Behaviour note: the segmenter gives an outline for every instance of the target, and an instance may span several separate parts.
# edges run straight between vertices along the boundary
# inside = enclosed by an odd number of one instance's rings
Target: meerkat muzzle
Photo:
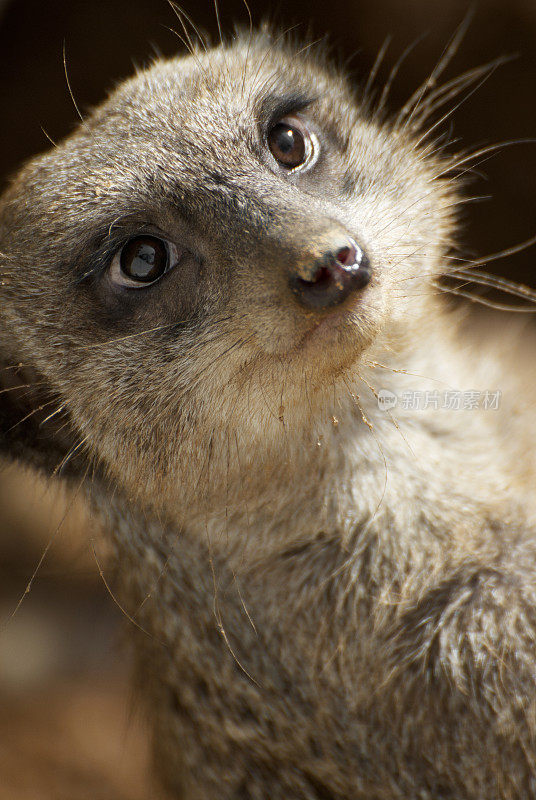
[[[353,293],[362,290],[369,283],[372,273],[370,261],[361,247],[351,237],[338,235],[326,236],[313,244],[306,256],[297,261],[290,273],[289,280],[290,288],[300,303],[311,309],[327,309],[340,304]]]

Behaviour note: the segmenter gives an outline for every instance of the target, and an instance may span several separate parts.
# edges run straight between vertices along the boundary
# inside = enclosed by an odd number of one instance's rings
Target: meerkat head
[[[405,340],[426,314],[427,284],[439,271],[451,228],[448,183],[440,178],[441,166],[420,148],[405,128],[373,118],[340,75],[308,50],[301,52],[262,33],[214,50],[158,63],[119,87],[64,143],[26,165],[3,197],[0,207],[0,350],[5,365],[3,415],[4,438],[30,450],[91,456],[131,495],[166,494],[171,486],[183,500],[198,488],[194,479],[208,452],[238,438],[255,459],[280,439],[300,439],[326,414],[335,392],[372,348]]]

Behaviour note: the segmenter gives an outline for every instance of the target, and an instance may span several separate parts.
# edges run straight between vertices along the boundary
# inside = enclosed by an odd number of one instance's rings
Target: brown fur
[[[451,246],[457,196],[451,162],[420,136],[418,111],[395,122],[382,120],[317,56],[261,34],[215,50],[156,64],[123,85],[57,149],[31,162],[18,174],[0,204],[0,351],[4,364],[0,413],[3,449],[46,469],[82,478],[116,545],[122,580],[122,600],[132,621],[142,689],[153,717],[157,774],[173,796],[190,800],[284,798],[366,800],[536,797],[535,605],[533,463],[525,454],[532,416],[495,347],[471,349],[459,333],[459,317],[448,312],[436,287]],[[286,286],[286,268],[311,254],[314,242],[333,224],[351,232],[370,254],[374,278],[364,291],[330,318],[300,309]],[[118,298],[109,285],[107,266],[122,238],[149,227],[189,248],[193,259],[147,290]],[[273,168],[259,133],[272,107],[286,97],[291,108],[312,91],[314,100],[305,112],[322,141],[322,158],[302,177],[283,175]],[[379,390],[503,390],[500,411],[380,411],[375,393]]]

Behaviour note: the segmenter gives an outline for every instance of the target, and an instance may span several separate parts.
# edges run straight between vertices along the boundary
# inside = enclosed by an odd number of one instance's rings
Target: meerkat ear
[[[26,464],[52,475],[79,475],[82,468],[82,455],[76,451],[76,439],[67,414],[60,399],[50,391],[42,377],[31,368],[4,358],[0,349],[0,456]]]

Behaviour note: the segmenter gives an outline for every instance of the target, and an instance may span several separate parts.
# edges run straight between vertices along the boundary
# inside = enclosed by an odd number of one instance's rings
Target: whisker
[[[242,99],[244,96],[245,88],[247,76],[248,65],[251,47],[253,39],[253,23],[251,10],[247,0],[242,0],[247,12],[249,21],[249,35],[243,74],[242,89],[241,93]]]
[[[532,314],[536,313],[536,307],[528,307],[508,305],[493,301],[487,299],[453,287],[447,287],[433,282],[433,285],[441,292],[445,292],[457,296],[463,297],[473,303],[478,304],[497,310],[519,313],[527,313]]]
[[[521,139],[509,140],[480,148],[474,152],[465,155],[461,158],[450,163],[446,166],[444,170],[434,175],[433,180],[439,179],[453,170],[458,168],[469,162],[473,159],[486,155],[492,154],[512,146],[516,146],[522,144],[536,144],[536,139],[532,138]],[[478,163],[485,163],[484,160]]]
[[[48,133],[43,126],[40,126],[43,133],[48,141],[52,144],[54,148],[57,148],[57,144],[51,137]]]
[[[59,475],[68,462],[78,451],[88,440],[89,436],[86,436],[75,446],[72,447],[64,457],[60,463],[55,468],[52,473],[53,476]]]
[[[385,39],[378,52],[372,67],[370,71],[365,85],[362,92],[363,97],[366,101],[376,80],[379,70],[383,62],[388,49],[392,41],[392,36],[388,35]]]
[[[413,117],[417,111],[429,88],[434,87],[438,78],[443,74],[456,54],[465,35],[472,21],[475,12],[474,8],[470,8],[447,44],[438,62],[430,74],[430,75],[413,94],[399,113],[396,122],[396,126],[399,126],[402,120],[405,119],[404,128],[408,127]]]
[[[475,275],[469,270],[457,269],[448,274],[448,278],[465,278],[468,282],[475,283],[490,288],[494,288],[516,297],[536,302],[536,291],[522,284],[512,282],[506,279],[486,273],[479,272]]]
[[[327,39],[327,34],[322,36],[304,46],[297,51],[296,50],[295,56],[298,57],[305,52]]]
[[[392,68],[383,88],[379,101],[374,111],[374,112],[377,117],[381,117],[384,111],[389,98],[390,93],[395,80],[402,66],[413,51],[426,37],[426,34],[423,34],[418,37],[406,47]]]
[[[207,45],[205,40],[199,29],[181,5],[176,2],[176,0],[167,0],[170,6],[183,28],[184,33],[190,46],[190,53],[193,55],[197,54],[195,45],[192,41],[184,21],[185,20],[189,23],[204,51],[207,52]]]
[[[157,642],[167,648],[168,646],[166,643],[156,637],[137,622],[126,610],[121,604],[113,592],[107,580],[102,567],[98,559],[93,538],[91,540],[91,546],[96,565],[101,579],[109,596],[125,618],[135,627],[141,632],[151,639]]]
[[[6,434],[11,432],[17,427],[22,424],[33,416],[41,411],[48,406],[56,403],[56,400],[51,400],[33,409],[22,418],[20,419],[9,428],[5,432]]]
[[[230,654],[239,668],[257,687],[262,688],[260,685],[242,664],[234,651],[229,640],[224,626],[222,617],[218,602],[218,586],[212,552],[212,546],[208,531],[208,524],[205,523],[209,561],[213,583],[214,592],[213,609],[214,616],[218,630],[221,635]]]
[[[415,118],[415,128],[419,127],[440,108],[448,102],[458,96],[462,91],[492,70],[511,62],[514,58],[507,56],[503,56],[485,64],[469,70],[442,85],[428,95],[420,113]]]
[[[39,427],[41,427],[45,425],[48,421],[58,414],[62,413],[65,410],[66,406],[62,405],[44,419],[39,423]]]
[[[40,381],[35,383],[30,383],[12,386],[4,388],[0,390],[0,395],[13,391],[21,391],[25,389],[29,390],[39,386],[47,385],[45,381]],[[24,396],[28,396],[31,392],[28,391],[24,392]]]
[[[64,72],[67,86],[72,102],[81,122],[85,124],[85,119],[81,113],[73,93],[71,86],[67,68],[66,53],[66,43],[64,38],[62,51],[63,53],[63,60]]]
[[[498,64],[495,64],[481,80],[457,103],[428,129],[423,133],[414,145],[412,149],[417,150],[423,141],[430,136],[430,134],[446,121],[448,119],[472,97],[490,78],[497,68]]]
[[[379,368],[397,374],[402,374],[424,380],[428,380],[451,388],[444,380],[413,372],[402,369],[394,368],[376,361],[364,361],[364,364],[372,368]]]
[[[0,630],[5,630],[16,615],[25,599],[29,594],[47,556],[58,536],[68,515],[71,511],[85,481],[89,468],[89,464],[69,502],[61,519],[49,538],[46,544],[27,584],[14,609],[5,621]]]

